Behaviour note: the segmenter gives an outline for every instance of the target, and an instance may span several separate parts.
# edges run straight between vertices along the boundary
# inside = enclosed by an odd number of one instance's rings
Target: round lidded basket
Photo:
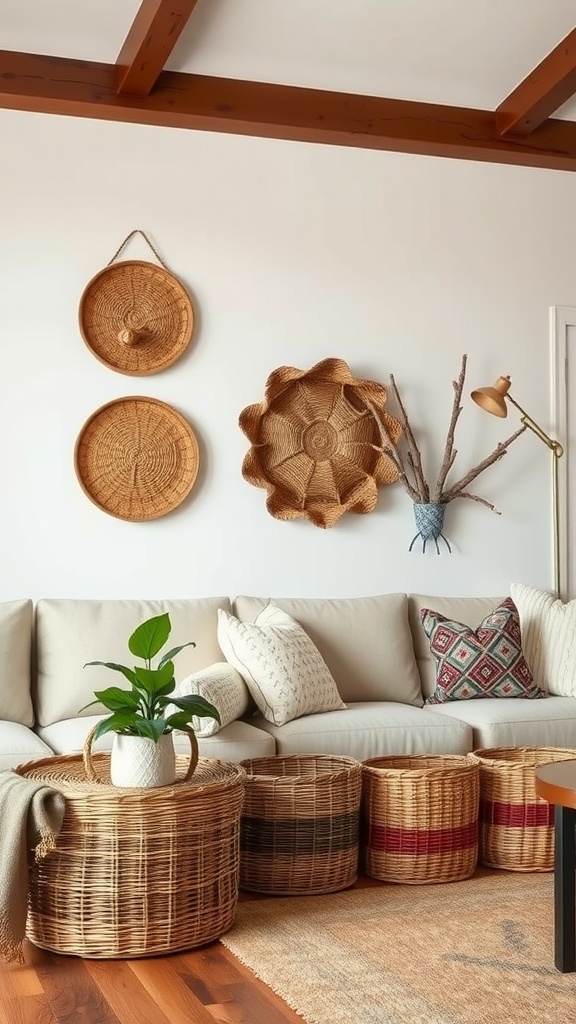
[[[575,760],[576,749],[553,747],[499,747],[478,749],[468,755],[469,759],[479,765],[480,775],[479,860],[486,866],[513,871],[539,872],[552,871],[554,864],[554,807],[536,794],[535,769],[540,765],[561,760]]]
[[[244,803],[241,822],[240,888],[272,895],[307,895],[335,892],[352,885],[357,879],[361,790],[361,763],[352,757],[323,755],[287,755],[244,760],[240,763],[246,772]]]
[[[107,403],[92,414],[81,429],[75,445],[74,461],[77,478],[86,496],[103,511],[117,518],[135,522],[149,521],[165,515],[184,501],[195,483],[199,465],[198,443],[190,424],[172,407],[156,399],[142,396],[130,396]]]
[[[399,755],[373,758],[364,761],[362,767],[364,842],[365,870],[370,877],[383,881],[416,884],[451,882],[466,879],[474,873],[477,864],[478,844],[479,768],[463,755]]]
[[[66,807],[55,850],[30,869],[27,937],[37,946],[56,952],[92,958],[127,958],[165,954],[193,948],[211,942],[227,931],[234,921],[238,892],[240,817],[245,777],[241,766],[201,757],[192,778],[185,780],[189,758],[177,757],[179,778],[174,785],[153,789],[120,789],[109,784],[110,754],[99,753],[91,755],[96,781],[88,780],[82,756],[51,757],[19,766],[17,774],[46,783],[64,794]]]

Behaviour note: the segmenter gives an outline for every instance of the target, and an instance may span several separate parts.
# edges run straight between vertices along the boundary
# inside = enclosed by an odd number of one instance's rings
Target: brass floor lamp
[[[506,400],[521,412],[521,423],[529,429],[546,444],[551,453],[552,461],[552,493],[554,580],[554,588],[557,598],[561,597],[560,534],[558,463],[564,452],[562,445],[556,440],[548,435],[526,412],[509,393],[511,382],[510,376],[500,376],[492,387],[486,387],[475,390],[471,393],[471,398],[484,410],[499,417],[506,417],[508,412]]]

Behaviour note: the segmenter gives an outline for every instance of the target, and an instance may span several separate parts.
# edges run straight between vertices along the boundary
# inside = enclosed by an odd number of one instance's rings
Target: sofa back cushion
[[[36,611],[37,671],[36,714],[38,723],[43,727],[76,716],[81,708],[94,698],[94,692],[112,685],[127,688],[129,684],[122,674],[99,666],[82,667],[89,661],[98,660],[131,666],[143,664],[128,650],[128,638],[137,626],[148,618],[169,612],[172,627],[167,649],[193,641],[197,646],[184,648],[175,659],[175,676],[177,683],[186,676],[216,662],[225,660],[217,642],[217,613],[219,608],[231,610],[228,597],[207,598],[158,601],[43,599],[38,602]],[[97,704],[82,714],[93,715],[99,710]]]
[[[436,688],[436,662],[431,653],[429,640],[421,621],[421,608],[428,608],[451,620],[458,622],[475,629],[483,619],[496,609],[503,598],[441,597],[417,594],[410,594],[408,598],[410,626],[413,638],[413,642],[423,694],[427,698],[433,696]]]
[[[34,719],[31,692],[31,650],[33,611],[32,601],[28,600],[0,603],[0,720],[18,723],[25,726],[32,726]]]
[[[409,625],[407,596],[401,592],[365,598],[321,599],[238,596],[234,602],[234,614],[242,621],[253,622],[270,600],[294,618],[306,632],[326,663],[344,702],[393,701],[418,706],[423,703]]]

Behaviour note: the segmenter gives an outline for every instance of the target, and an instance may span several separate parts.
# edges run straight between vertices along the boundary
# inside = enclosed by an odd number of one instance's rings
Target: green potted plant
[[[110,662],[92,661],[83,666],[100,665],[122,674],[131,685],[128,689],[117,686],[94,692],[95,700],[84,706],[82,710],[100,703],[112,713],[98,724],[91,737],[96,739],[109,732],[114,732],[110,771],[112,784],[120,786],[154,786],[171,784],[176,778],[176,765],[172,734],[174,729],[184,731],[189,735],[192,751],[190,775],[194,769],[198,756],[197,742],[192,726],[194,716],[220,718],[218,711],[210,702],[198,695],[175,697],[174,658],[184,647],[196,645],[193,641],[173,648],[163,654],[155,668],[152,662],[168,641],[171,631],[171,622],[168,612],[148,619],[138,626],[128,639],[128,647],[131,653],[145,663],[141,666],[130,667]]]

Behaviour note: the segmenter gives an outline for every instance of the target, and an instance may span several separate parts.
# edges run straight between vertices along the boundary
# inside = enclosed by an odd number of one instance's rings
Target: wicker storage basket
[[[384,881],[417,884],[458,881],[472,876],[477,863],[478,840],[479,768],[464,756],[454,755],[401,755],[368,759],[363,764],[363,812],[365,869],[368,876]]]
[[[88,781],[82,756],[54,757],[32,762],[17,769],[26,778],[40,780],[62,792],[67,804],[55,851],[30,869],[27,937],[38,946],[57,952],[92,958],[122,958],[148,956],[193,948],[219,938],[233,923],[238,895],[239,835],[244,773],[240,766],[201,757],[190,781],[184,781],[187,758],[177,757],[179,779],[174,785],[153,789],[120,789],[109,784],[109,753],[91,755],[98,781]]]
[[[361,763],[350,757],[322,755],[290,755],[246,760],[241,763],[246,771],[245,798],[241,823],[240,888],[275,895],[323,894],[340,890],[353,884],[357,877],[361,791]]]
[[[535,788],[535,768],[539,765],[556,761],[576,758],[576,750],[551,747],[480,748],[467,756],[480,767],[479,859],[483,865],[514,871],[552,871],[554,858],[554,807],[537,795]]]

